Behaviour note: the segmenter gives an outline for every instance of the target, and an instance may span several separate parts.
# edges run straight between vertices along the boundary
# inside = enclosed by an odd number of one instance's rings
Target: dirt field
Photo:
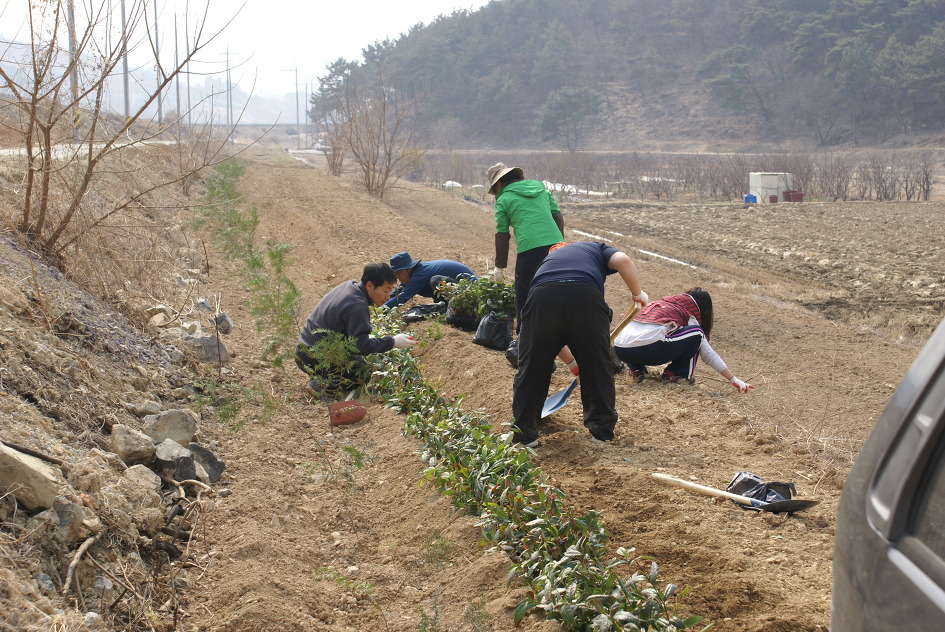
[[[740,204],[595,204],[563,203],[568,241],[604,237],[630,254],[652,299],[699,285],[711,290],[717,311],[713,345],[737,375],[757,385],[749,394],[739,394],[709,368],[700,367],[694,388],[618,377],[618,442],[595,444],[581,425],[579,397],[545,422],[534,461],[579,511],[600,510],[614,547],[626,546],[658,560],[662,580],[692,588],[679,605],[682,614],[702,614],[721,631],[790,632],[824,630],[828,627],[834,522],[840,490],[852,456],[943,311],[942,243],[945,204],[807,203],[748,208]],[[305,397],[301,372],[280,373],[256,361],[260,344],[242,305],[246,294],[217,261],[210,284],[239,326],[228,343],[235,353],[235,380],[263,386],[288,404],[275,417],[248,418],[238,431],[219,430],[233,495],[217,502],[209,534],[212,562],[192,592],[185,629],[206,631],[509,630],[524,589],[505,580],[511,562],[503,555],[481,549],[475,519],[458,513],[421,480],[417,441],[402,437],[402,417],[373,403],[366,422],[331,431],[326,406]],[[324,293],[343,280],[358,278],[364,264],[406,249],[417,259],[459,259],[481,274],[492,269],[492,208],[404,182],[381,203],[326,175],[317,159],[261,150],[247,152],[248,176],[241,188],[260,211],[260,237],[295,245],[292,277],[303,293],[306,313]],[[449,395],[466,395],[465,407],[484,410],[499,427],[510,419],[512,368],[501,354],[473,345],[470,335],[442,324],[416,326],[426,377]],[[801,496],[821,500],[821,505],[790,517],[742,511],[733,504],[658,484],[650,473],[663,472],[721,488],[740,470],[751,470],[765,479],[795,482]],[[611,279],[606,299],[619,314],[629,305],[629,292]],[[531,614],[520,629],[556,631],[559,626]],[[571,376],[560,366],[551,388],[564,388]]]

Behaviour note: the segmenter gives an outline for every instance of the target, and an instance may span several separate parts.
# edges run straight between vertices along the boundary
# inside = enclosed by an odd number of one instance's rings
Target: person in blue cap
[[[392,308],[405,303],[415,296],[419,295],[430,298],[438,298],[437,288],[442,280],[453,284],[463,277],[475,282],[477,278],[471,269],[461,263],[447,259],[426,261],[412,259],[408,252],[400,252],[390,257],[390,264],[400,284],[391,294],[389,299],[384,303],[385,307]]]

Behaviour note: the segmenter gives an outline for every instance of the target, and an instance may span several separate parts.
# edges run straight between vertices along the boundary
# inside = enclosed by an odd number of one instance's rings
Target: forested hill
[[[363,51],[363,61],[336,61],[322,79],[322,94],[348,75],[369,82],[378,76],[378,67],[401,92],[418,95],[427,132],[442,146],[482,145],[578,148],[622,149],[681,139],[732,144],[800,142],[805,145],[876,144],[903,133],[940,135],[945,124],[945,0],[494,0],[476,12],[461,11],[415,27],[397,39],[378,42]]]

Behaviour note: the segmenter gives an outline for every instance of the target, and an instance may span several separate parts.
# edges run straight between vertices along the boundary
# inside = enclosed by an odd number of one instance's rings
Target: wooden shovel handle
[[[674,486],[687,489],[708,495],[732,500],[738,503],[750,506],[757,506],[765,504],[760,501],[744,496],[702,485],[660,473],[653,473],[652,477],[661,482]]]
[[[635,300],[631,309],[615,327],[611,332],[610,337],[610,343],[612,345],[616,337],[625,326],[630,323],[639,311],[641,306]]]

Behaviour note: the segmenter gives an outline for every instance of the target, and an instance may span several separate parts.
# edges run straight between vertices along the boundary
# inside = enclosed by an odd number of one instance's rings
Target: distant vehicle
[[[331,151],[331,147],[321,141],[316,141],[313,147],[316,151],[320,151],[327,152]]]
[[[833,570],[831,632],[928,631],[945,629],[945,323],[943,319],[902,380],[859,453],[845,483],[838,512]]]

